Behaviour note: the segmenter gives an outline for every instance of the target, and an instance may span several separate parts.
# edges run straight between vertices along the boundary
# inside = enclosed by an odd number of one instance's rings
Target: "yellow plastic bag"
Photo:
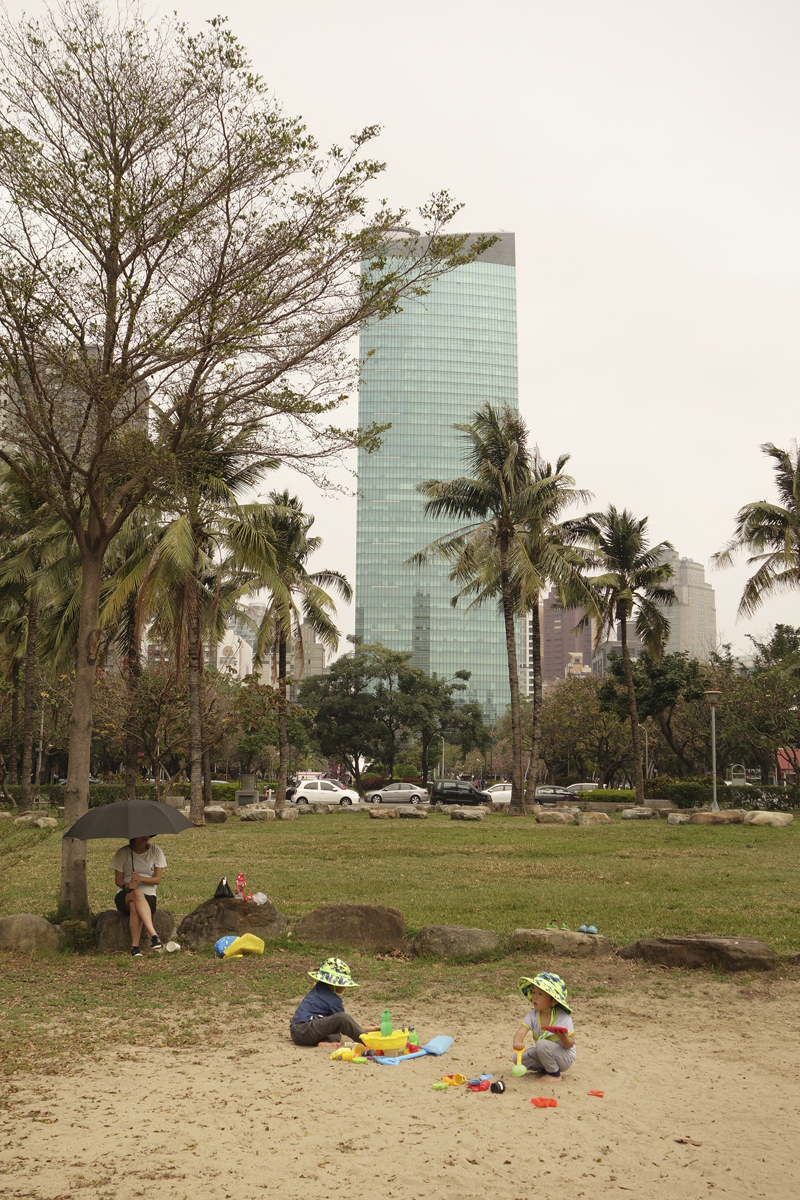
[[[263,940],[250,933],[247,933],[235,939],[224,951],[223,957],[227,959],[230,958],[241,958],[245,954],[264,954],[265,944]]]

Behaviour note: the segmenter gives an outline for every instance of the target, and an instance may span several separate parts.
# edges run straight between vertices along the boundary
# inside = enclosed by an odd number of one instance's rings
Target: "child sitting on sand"
[[[371,1025],[364,1029],[344,1011],[341,995],[344,990],[359,986],[352,980],[349,966],[341,959],[333,957],[326,960],[318,970],[308,972],[309,976],[318,982],[303,999],[293,1015],[290,1025],[290,1036],[295,1044],[301,1046],[340,1046],[342,1033],[356,1043],[364,1032],[378,1031],[380,1026]]]
[[[541,973],[532,978],[521,977],[517,986],[525,999],[531,1004],[531,1008],[514,1036],[513,1047],[516,1052],[524,1049],[526,1032],[531,1031],[535,1045],[523,1054],[521,1061],[529,1070],[547,1075],[553,1081],[561,1081],[562,1075],[575,1061],[574,1030],[570,1007],[567,1002],[567,990],[563,980],[557,974]]]

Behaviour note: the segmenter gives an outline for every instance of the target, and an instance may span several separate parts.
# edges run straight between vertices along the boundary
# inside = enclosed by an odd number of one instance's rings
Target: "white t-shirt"
[[[544,1024],[565,1028],[570,1035],[574,1032],[573,1018],[562,1008],[554,1004],[552,1011],[541,1014],[544,1019]],[[536,1010],[531,1010],[524,1018],[523,1023],[531,1030],[534,1040],[537,1041],[541,1038],[554,1041],[559,1041],[557,1034],[541,1030],[540,1015]]]
[[[166,858],[160,846],[150,843],[143,855],[133,852],[130,846],[123,846],[115,854],[110,863],[110,870],[115,871],[122,871],[125,883],[130,882],[132,870],[138,872],[141,876],[150,877],[157,867],[165,868],[167,864]],[[138,888],[145,894],[156,895],[156,885],[152,883],[139,883]]]

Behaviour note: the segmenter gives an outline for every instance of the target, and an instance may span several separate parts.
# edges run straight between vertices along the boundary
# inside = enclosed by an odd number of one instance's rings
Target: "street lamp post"
[[[711,708],[712,753],[712,775],[713,787],[712,812],[719,812],[719,807],[717,797],[717,777],[716,754],[716,723],[715,719],[716,707],[722,693],[718,690],[709,690],[704,692],[704,694]]]

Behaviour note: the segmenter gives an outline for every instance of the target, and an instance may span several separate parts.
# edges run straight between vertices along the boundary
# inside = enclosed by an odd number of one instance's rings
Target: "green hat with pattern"
[[[313,979],[333,987],[353,988],[359,986],[352,980],[349,965],[337,957],[332,957],[325,960],[318,971],[307,973]]]
[[[571,1014],[572,1010],[567,1001],[567,989],[565,983],[558,975],[550,973],[540,973],[535,978],[521,977],[518,982],[518,989],[526,1000],[530,1001],[532,997],[532,989],[536,987],[551,997],[559,1007]]]

